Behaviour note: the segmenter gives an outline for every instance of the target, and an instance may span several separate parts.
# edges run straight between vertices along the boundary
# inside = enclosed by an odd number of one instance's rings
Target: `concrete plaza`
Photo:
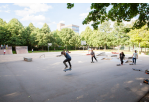
[[[63,70],[64,66],[63,61],[65,58],[64,56],[56,57],[56,55],[60,55],[60,52],[33,53],[25,54],[4,55],[0,55],[0,102],[136,102],[146,94],[149,90],[149,85],[143,83],[143,79],[149,79],[149,75],[144,73],[145,70],[149,68],[148,60],[149,62],[149,56],[145,55],[139,55],[139,59],[137,59],[137,65],[129,65],[129,63],[125,63],[121,66],[115,66],[120,63],[120,60],[115,57],[107,57],[112,59],[110,60],[100,60],[107,56],[97,56],[98,62],[91,63],[91,59],[90,55],[86,55],[88,52],[73,52],[69,53],[72,58],[71,65],[72,63],[72,70],[65,72]],[[32,62],[23,61],[23,57],[29,57],[33,58]],[[131,68],[141,68],[143,71],[135,71]],[[126,55],[127,58],[133,55]],[[111,53],[106,53],[106,55],[111,55]],[[45,54],[45,58],[43,58],[42,54]],[[95,51],[97,55],[98,51]]]

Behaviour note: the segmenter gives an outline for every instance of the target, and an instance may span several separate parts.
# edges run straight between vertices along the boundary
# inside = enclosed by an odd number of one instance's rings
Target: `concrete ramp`
[[[12,51],[12,46],[10,46],[6,49],[5,50],[6,51],[5,54],[13,54]],[[0,55],[4,54],[4,50],[5,49],[0,49]]]
[[[16,53],[19,54],[27,54],[28,52],[28,46],[17,46],[15,47],[16,49]]]

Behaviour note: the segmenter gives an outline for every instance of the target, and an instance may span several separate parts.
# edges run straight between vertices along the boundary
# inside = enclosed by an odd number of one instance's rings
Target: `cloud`
[[[3,12],[10,13],[9,7],[8,6],[10,5],[2,5],[0,8],[1,9],[0,12]]]
[[[79,15],[80,17],[80,19],[85,19],[89,13],[83,13]]]
[[[7,10],[3,12],[10,13],[10,10]]]
[[[58,23],[65,23],[65,21],[61,21]]]
[[[46,4],[40,3],[42,4],[36,3],[37,4],[31,3],[30,4],[26,3],[22,4],[24,3],[16,3],[13,5],[19,5],[17,6],[25,7],[24,10],[18,10],[14,11],[16,12],[16,15],[24,17],[22,16],[24,16],[38,13],[39,12],[45,12],[52,8],[52,6]]]
[[[43,15],[37,15],[37,13],[45,12],[49,10],[50,9],[52,9],[52,6],[42,3],[16,3],[13,5],[17,5],[21,7],[25,7],[24,8],[23,10],[17,10],[15,11],[16,15],[22,17],[21,20],[23,21],[27,21],[31,22],[35,24],[42,25],[45,23],[51,23],[49,18],[47,18]]]
[[[45,21],[45,16],[41,15],[36,16],[32,15],[28,15],[24,17],[20,20],[25,21],[35,21],[33,22],[43,21],[41,22]]]

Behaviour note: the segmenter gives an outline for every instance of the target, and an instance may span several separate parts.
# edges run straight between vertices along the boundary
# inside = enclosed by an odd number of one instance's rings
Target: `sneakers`
[[[69,68],[67,67],[63,68],[65,69]]]

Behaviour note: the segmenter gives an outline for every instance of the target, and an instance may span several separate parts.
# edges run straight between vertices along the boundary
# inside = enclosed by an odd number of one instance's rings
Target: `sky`
[[[92,26],[90,25],[82,25],[82,22],[85,18],[90,10],[90,7],[91,3],[75,3],[75,4],[74,8],[70,9],[67,9],[67,3],[0,3],[0,14],[1,14],[0,18],[1,18],[8,23],[11,19],[15,18],[19,20],[23,25],[23,26],[27,26],[31,23],[33,23],[34,26],[40,28],[42,28],[43,24],[46,23],[48,24],[52,32],[53,31],[57,29],[57,24],[59,23],[63,23],[66,25],[74,24],[79,26],[79,30],[80,32],[85,30],[86,26]]]
[[[42,0],[43,2],[41,4],[41,0],[32,1],[26,0],[22,2],[15,0],[9,1],[11,0],[5,0],[4,2],[0,2],[0,18],[1,18],[8,23],[11,19],[15,18],[19,20],[23,25],[25,27],[32,23],[35,27],[42,28],[43,24],[46,23],[48,24],[52,32],[53,31],[57,29],[57,24],[59,23],[63,23],[66,25],[71,25],[69,24],[78,25],[79,27],[79,33],[80,35],[82,31],[84,31],[87,26],[91,26],[90,27],[92,30],[93,28],[91,25],[92,21],[91,23],[87,25],[83,25],[82,23],[85,18],[91,10],[90,8],[91,4],[86,1],[84,3],[82,2],[80,3],[79,4],[79,0],[71,1],[73,2],[75,3],[73,9],[67,9],[67,1],[65,2],[63,2],[55,0],[53,2],[50,0],[47,1],[43,0]],[[78,2],[78,3],[76,3],[74,2]],[[70,1],[72,0],[68,0]]]

